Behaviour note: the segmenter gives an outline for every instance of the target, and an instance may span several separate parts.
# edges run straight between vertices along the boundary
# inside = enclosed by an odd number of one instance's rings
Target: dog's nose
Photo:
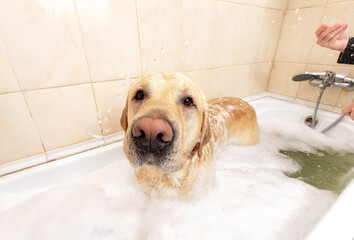
[[[157,154],[166,148],[172,141],[174,135],[173,130],[170,124],[166,121],[158,118],[144,117],[136,122],[132,130],[132,134],[134,138],[135,143],[137,147],[144,151]]]

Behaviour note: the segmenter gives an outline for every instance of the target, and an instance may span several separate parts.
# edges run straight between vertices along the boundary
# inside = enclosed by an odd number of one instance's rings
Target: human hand
[[[342,108],[342,114],[344,114],[348,116],[353,120],[354,120],[354,102],[351,103],[351,104],[347,106]]]
[[[349,38],[344,33],[348,26],[348,24],[340,24],[338,23],[331,26],[325,25],[327,24],[322,24],[316,31],[315,33],[317,37],[317,41],[316,44],[333,50],[337,50],[343,52],[345,49],[348,43]]]

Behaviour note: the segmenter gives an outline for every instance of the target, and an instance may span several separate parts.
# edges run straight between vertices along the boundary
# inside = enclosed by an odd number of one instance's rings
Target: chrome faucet
[[[328,71],[319,73],[307,72],[303,72],[299,74],[294,75],[292,78],[293,81],[305,81],[309,80],[311,85],[317,87],[340,87],[344,89],[342,90],[350,91],[354,90],[354,79],[345,76],[340,74],[337,74],[331,71]]]
[[[309,80],[310,85],[315,87],[319,87],[320,89],[317,100],[314,112],[312,116],[307,117],[307,119],[312,118],[305,123],[314,129],[318,121],[317,116],[318,109],[322,95],[326,87],[340,87],[344,90],[349,91],[354,91],[354,79],[336,73],[331,71],[327,71],[325,72],[318,73],[308,72],[303,72],[299,74],[294,75],[292,78],[293,81],[305,81]],[[323,133],[327,131],[342,119],[345,115],[341,115],[335,122],[321,132]]]

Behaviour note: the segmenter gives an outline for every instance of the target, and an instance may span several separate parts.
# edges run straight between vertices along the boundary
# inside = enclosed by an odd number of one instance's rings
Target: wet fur
[[[135,168],[135,175],[138,182],[149,192],[159,192],[175,190],[180,194],[185,194],[191,191],[197,182],[201,185],[213,184],[213,174],[210,170],[213,157],[218,149],[230,141],[239,145],[249,145],[258,143],[259,130],[254,109],[246,102],[238,98],[226,97],[206,101],[203,93],[196,85],[183,75],[176,73],[156,73],[149,75],[133,84],[128,92],[127,104],[122,114],[121,123],[122,127],[126,132],[124,140],[124,150],[130,162]],[[171,170],[178,169],[177,171],[164,171],[155,166],[137,164],[138,158],[133,149],[129,132],[132,124],[139,117],[151,114],[155,111],[157,115],[161,114],[169,119],[179,132],[176,143],[169,154],[167,164],[171,164]],[[179,91],[183,92],[187,90],[193,95],[198,107],[198,113],[185,113],[186,110],[179,106],[175,99],[169,95],[178,96]],[[152,91],[153,96],[139,108],[129,102],[139,86],[148,86],[152,89],[160,89]],[[186,130],[185,124],[189,126]]]

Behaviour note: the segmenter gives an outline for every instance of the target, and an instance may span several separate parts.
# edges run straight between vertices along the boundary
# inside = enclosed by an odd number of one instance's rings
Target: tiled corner
[[[293,62],[306,63],[310,54],[313,44],[315,40],[315,36],[314,31],[318,28],[324,7],[319,7],[307,8],[299,10],[288,10],[284,19],[282,30],[278,45],[277,52],[275,57],[275,61],[289,62]]]
[[[103,135],[105,136],[116,133],[122,130],[120,122],[121,115],[126,103],[126,97],[128,89],[130,85],[131,80],[119,80],[117,81],[98,83],[94,83],[94,91],[98,109],[99,113],[100,121],[101,122]]]
[[[2,93],[18,91],[19,89],[17,82],[14,75],[10,64],[9,64],[1,39],[0,41],[0,93]]]
[[[182,38],[182,28],[181,28],[183,16],[182,6],[181,1],[169,0],[164,1],[154,0],[142,0],[137,2],[138,10],[139,27],[141,44],[141,50],[143,75],[150,72],[163,71],[181,71],[181,57],[185,44]]]
[[[0,95],[0,130],[1,134],[0,141],[0,164],[1,164],[42,153],[44,152],[40,139],[37,133],[29,112],[28,111],[25,102],[21,93],[10,93],[6,94]]]
[[[46,151],[52,150],[78,143],[90,140],[96,138],[100,138],[101,132],[100,124],[98,122],[98,117],[93,94],[91,84],[86,84],[84,85],[41,90],[29,91],[24,93],[30,111],[37,129],[41,138]]]
[[[304,64],[281,63],[276,62],[273,65],[273,66],[269,82],[267,91],[274,93],[280,94],[291,97],[295,97],[297,93],[299,87],[299,83],[297,82],[292,81],[292,77],[293,75],[304,71],[306,65]]]
[[[7,52],[7,55],[14,71],[20,88],[24,90],[34,89],[82,83],[90,81],[77,19],[72,0],[50,0],[46,1],[26,0],[17,0],[13,1],[0,1],[0,34]]]
[[[251,66],[250,73],[249,78],[248,78],[251,83],[252,81],[251,95],[253,95],[261,93],[266,91],[271,71],[272,67],[272,63],[260,63],[252,65]]]
[[[97,81],[109,80],[125,78],[126,76],[135,77],[140,76],[141,72],[138,27],[135,1],[95,0],[76,0],[78,13],[87,59],[92,80]]]

